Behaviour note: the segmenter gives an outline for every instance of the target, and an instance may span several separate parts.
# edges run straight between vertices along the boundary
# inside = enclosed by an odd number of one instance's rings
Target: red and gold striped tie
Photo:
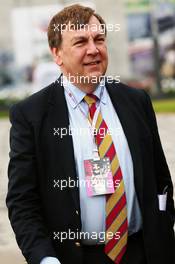
[[[113,260],[115,264],[119,264],[126,250],[128,234],[127,208],[126,197],[124,187],[124,183],[121,170],[115,149],[113,142],[106,123],[102,117],[101,113],[99,112],[96,124],[95,125],[96,132],[95,135],[100,157],[107,157],[110,159],[111,167],[112,172],[115,191],[113,194],[106,195],[106,231],[105,252],[109,258]],[[95,95],[91,94],[87,94],[84,98],[89,107],[89,120],[91,124],[96,110],[96,103],[98,99]],[[104,136],[103,138],[100,132],[101,128]]]

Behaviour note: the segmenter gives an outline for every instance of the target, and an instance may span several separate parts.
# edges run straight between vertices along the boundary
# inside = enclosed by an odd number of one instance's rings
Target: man
[[[103,78],[107,68],[108,58],[106,43],[106,27],[103,19],[90,8],[77,5],[72,5],[64,9],[53,17],[48,28],[48,40],[55,61],[60,67],[62,74],[56,82],[11,108],[10,117],[12,124],[10,140],[11,146],[9,169],[9,185],[7,199],[10,220],[19,246],[28,263],[33,264],[103,263],[138,264],[172,264],[174,259],[174,234],[173,230],[174,218],[173,190],[171,178],[161,145],[155,117],[149,97],[144,91],[132,89],[114,80],[110,82]]]

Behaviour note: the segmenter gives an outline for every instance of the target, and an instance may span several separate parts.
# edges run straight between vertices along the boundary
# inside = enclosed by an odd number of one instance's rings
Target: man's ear
[[[53,47],[55,48],[52,48],[51,50],[53,57],[54,60],[57,65],[61,66],[63,62],[62,61],[61,54],[61,50],[57,48]]]

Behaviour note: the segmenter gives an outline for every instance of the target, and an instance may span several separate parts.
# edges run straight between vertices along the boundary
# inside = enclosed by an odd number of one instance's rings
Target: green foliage
[[[3,118],[8,118],[9,114],[9,112],[7,111],[0,111],[0,119]]]
[[[156,113],[175,113],[175,99],[163,99],[159,100],[153,100],[153,106]]]

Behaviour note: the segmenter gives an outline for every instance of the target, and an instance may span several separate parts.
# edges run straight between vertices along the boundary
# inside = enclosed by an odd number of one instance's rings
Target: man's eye
[[[86,41],[78,41],[73,44],[75,45],[81,45]]]
[[[98,38],[97,41],[100,42],[104,42],[106,40],[103,38]]]

